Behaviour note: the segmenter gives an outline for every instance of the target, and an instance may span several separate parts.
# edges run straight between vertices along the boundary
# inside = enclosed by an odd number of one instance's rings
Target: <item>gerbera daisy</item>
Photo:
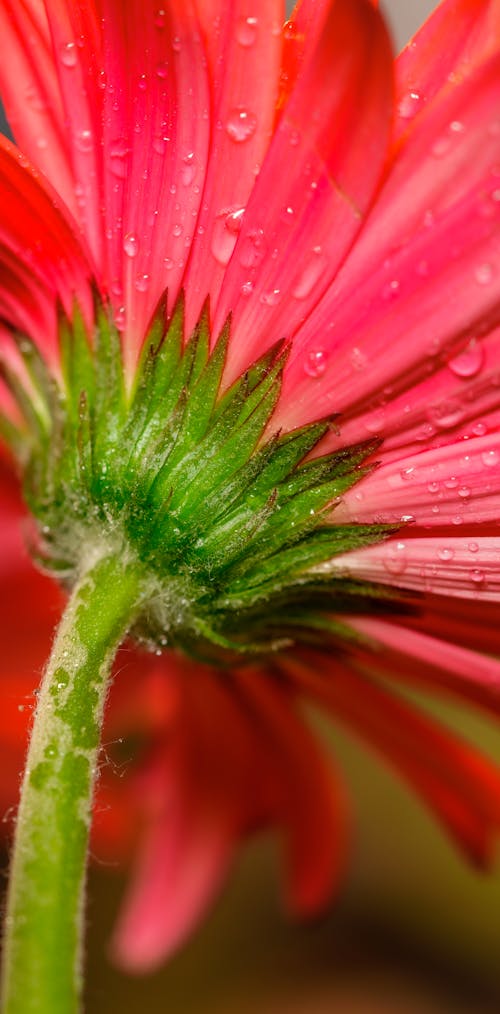
[[[2,532],[9,676],[26,669],[23,644],[36,658],[57,597],[47,579],[28,569],[15,527],[20,511],[13,472],[19,473],[31,520],[25,532],[33,557],[69,594],[39,694],[17,825],[7,924],[5,1011],[73,1011],[78,990],[84,867],[104,705],[115,653],[129,636],[124,675],[120,660],[108,717],[117,736],[142,734],[135,774],[128,778],[130,809],[143,823],[136,874],[116,936],[115,950],[130,967],[145,968],[164,957],[187,933],[219,887],[240,838],[261,825],[284,827],[287,895],[292,909],[313,913],[332,895],[345,854],[345,796],[301,714],[301,703],[311,700],[359,734],[407,780],[474,863],[487,864],[500,819],[500,772],[492,763],[405,701],[404,685],[449,692],[496,714],[499,702],[498,622],[500,461],[498,348],[500,340],[500,3],[496,0],[446,0],[394,64],[383,19],[370,0],[302,0],[288,23],[279,0],[170,0],[162,6],[143,0],[0,0],[0,88],[17,143],[0,142],[0,284],[4,524]],[[18,637],[28,609],[33,634]]]

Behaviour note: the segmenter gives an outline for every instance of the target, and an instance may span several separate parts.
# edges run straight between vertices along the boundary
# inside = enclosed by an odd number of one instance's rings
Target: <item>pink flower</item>
[[[492,763],[404,700],[406,685],[449,693],[495,714],[499,711],[500,471],[500,5],[497,0],[445,0],[394,66],[382,19],[369,0],[304,0],[282,30],[283,8],[276,0],[172,0],[161,9],[147,0],[0,0],[0,86],[18,146],[0,143],[0,278],[1,350],[8,381],[0,392],[6,436],[15,442],[24,406],[15,378],[35,396],[37,379],[21,356],[18,332],[30,337],[59,381],[61,374],[58,327],[60,304],[71,321],[76,299],[91,329],[95,293],[112,308],[130,383],[157,303],[167,292],[169,317],[184,292],[186,337],[192,334],[208,295],[214,337],[232,316],[224,389],[284,337],[290,346],[281,393],[267,431],[285,433],[338,413],[321,444],[322,455],[375,439],[367,473],[358,473],[330,514],[342,551],[304,566],[302,577],[342,589],[327,618],[308,615],[308,643],[291,605],[285,646],[249,664],[220,667],[167,652],[160,658],[127,653],[112,696],[108,726],[113,735],[143,734],[144,745],[121,786],[105,775],[101,792],[116,799],[116,820],[126,834],[123,798],[142,825],[135,876],[116,936],[116,953],[132,968],[151,966],[178,945],[212,900],[242,838],[263,825],[284,828],[286,894],[292,910],[313,913],[332,895],[345,864],[347,823],[344,793],[300,714],[303,700],[316,702],[383,756],[425,801],[468,857],[486,866],[500,819],[500,773]],[[51,583],[29,568],[15,527],[20,511],[7,458],[2,463],[1,563],[6,605],[3,614],[2,693],[12,702],[18,675],[23,696],[32,664],[41,665],[58,600]],[[21,733],[5,723],[0,732],[15,757]],[[101,816],[102,841],[118,838],[109,819]],[[32,638],[22,634],[28,607]],[[354,524],[359,540],[342,544]]]

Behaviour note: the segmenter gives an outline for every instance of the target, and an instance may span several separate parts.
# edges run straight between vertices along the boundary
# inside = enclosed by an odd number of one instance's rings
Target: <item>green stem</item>
[[[83,915],[86,862],[93,792],[97,768],[101,725],[110,671],[116,651],[136,613],[141,583],[137,566],[124,561],[119,555],[98,556],[75,586],[60,625],[39,694],[19,806],[10,881],[6,923],[2,1012],[6,1014],[74,1014],[80,1007]]]

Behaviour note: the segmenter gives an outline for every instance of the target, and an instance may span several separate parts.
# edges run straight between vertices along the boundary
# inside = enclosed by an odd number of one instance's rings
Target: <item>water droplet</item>
[[[121,179],[125,178],[127,174],[127,163],[130,150],[127,140],[124,138],[118,138],[110,144],[110,167],[113,175]]]
[[[174,237],[178,237],[182,234],[183,228],[182,230],[182,225],[179,223],[175,223],[173,226],[172,230],[172,234]]]
[[[470,571],[470,578],[473,583],[477,585],[482,584],[485,580],[485,575],[483,571],[477,568],[475,568]]]
[[[474,542],[470,542],[467,547],[469,551],[470,552],[474,554],[478,552],[479,548],[479,547],[478,543]]]
[[[365,353],[358,347],[354,347],[350,354],[350,361],[353,367],[357,370],[361,370],[365,368],[368,362],[368,359]]]
[[[162,61],[157,64],[156,69],[156,73],[157,77],[163,80],[168,76],[168,61]]]
[[[241,287],[241,294],[246,297],[250,296],[253,291],[253,285],[251,281],[246,281]]]
[[[180,52],[182,48],[182,44],[181,40],[179,36],[174,36],[172,39],[172,49],[174,53],[178,53]]]
[[[91,129],[82,129],[75,134],[75,145],[81,153],[87,153],[91,152],[93,148],[93,137]]]
[[[174,265],[174,261],[170,258],[169,259],[168,257],[164,259],[164,263],[167,270],[169,271],[173,269]]]
[[[458,494],[462,499],[466,499],[470,497],[471,493],[471,492],[470,488],[464,485],[465,486],[461,486],[458,490]]]
[[[277,288],[261,294],[260,298],[260,302],[265,305],[272,306],[276,305],[280,302],[281,298],[281,290]]]
[[[322,276],[325,270],[327,262],[320,246],[313,248],[311,257],[305,266],[292,290],[292,294],[297,300],[305,299],[310,295]]]
[[[149,286],[149,274],[142,274],[137,276],[135,283],[135,287],[137,291],[142,292],[146,292]]]
[[[415,91],[409,91],[401,100],[398,107],[399,116],[404,119],[410,119],[417,113],[422,103],[422,98],[419,92]]]
[[[441,429],[448,429],[453,427],[459,423],[463,417],[464,413],[464,406],[459,399],[449,399],[439,404],[429,407],[429,416],[434,424]]]
[[[249,139],[255,132],[257,125],[257,119],[254,113],[243,107],[239,107],[230,111],[226,123],[226,130],[230,138],[237,143],[242,143]]]
[[[324,351],[320,349],[316,350],[309,350],[306,354],[303,367],[305,372],[308,376],[316,379],[320,377],[325,373],[327,364],[327,357]]]
[[[500,455],[498,451],[494,449],[486,451],[481,454],[481,459],[483,463],[486,467],[494,467],[499,464],[500,460]]]
[[[454,556],[454,550],[448,547],[443,547],[438,550],[437,554],[440,560],[447,562],[452,560]]]
[[[196,160],[194,152],[189,152],[182,160],[182,164],[180,176],[182,184],[185,186],[189,186],[193,183],[196,173]]]
[[[396,279],[392,279],[383,286],[382,291],[382,299],[385,301],[390,301],[397,297],[399,293],[400,286],[400,282]]]
[[[166,13],[165,9],[161,8],[155,11],[154,17],[154,21],[155,27],[161,30],[165,27],[166,19]]]
[[[494,273],[493,266],[489,263],[484,263],[477,266],[474,272],[474,276],[477,283],[482,286],[486,286],[490,284],[493,279]]]
[[[26,90],[26,99],[31,108],[35,111],[42,112],[47,109],[47,103],[37,90],[35,87],[31,87]]]
[[[236,38],[238,43],[244,47],[250,47],[255,43],[258,29],[258,19],[255,17],[242,17],[238,19],[236,30]]]
[[[139,244],[136,235],[132,233],[128,233],[124,238],[123,243],[123,249],[125,253],[128,257],[132,258],[136,257],[139,251]]]
[[[484,358],[484,353],[482,345],[476,339],[472,339],[461,353],[451,359],[448,364],[451,371],[457,376],[463,378],[467,378],[472,377],[478,374],[482,366]]]
[[[240,261],[243,267],[250,268],[258,266],[264,258],[266,252],[267,246],[263,229],[255,228],[248,231],[244,237],[240,249]]]
[[[237,208],[229,211],[225,209],[219,213],[215,220],[211,246],[213,255],[220,264],[224,266],[228,264],[236,243],[237,237],[240,231],[245,208]]]
[[[114,322],[116,327],[118,331],[123,331],[125,327],[126,323],[126,311],[125,306],[119,306],[116,310],[114,314]]]
[[[404,542],[388,543],[387,549],[382,561],[385,570],[392,575],[401,575],[406,569],[408,563],[406,549],[406,545]]]
[[[481,422],[476,422],[472,427],[472,433],[476,436],[484,436],[487,432],[487,428],[485,424]]]
[[[68,42],[61,47],[60,54],[62,64],[67,68],[73,68],[76,66],[78,57],[77,52],[77,48],[75,42]]]

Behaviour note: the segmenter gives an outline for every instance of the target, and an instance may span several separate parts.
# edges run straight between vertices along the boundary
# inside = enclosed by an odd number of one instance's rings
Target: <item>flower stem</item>
[[[83,918],[86,861],[93,792],[98,760],[101,727],[109,674],[117,648],[133,621],[140,597],[141,576],[137,566],[116,555],[99,557],[83,574],[73,590],[58,631],[39,694],[19,806],[10,881],[6,922],[2,1012],[6,1014],[72,1014],[80,1008]]]

